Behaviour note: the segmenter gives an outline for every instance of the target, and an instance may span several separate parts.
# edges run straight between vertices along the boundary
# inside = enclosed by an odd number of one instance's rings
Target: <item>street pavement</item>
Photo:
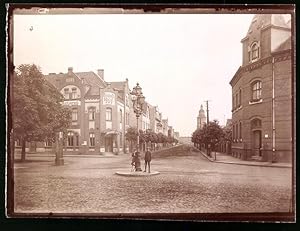
[[[180,150],[173,149],[163,153],[153,153],[151,170],[160,172],[159,175],[148,177],[127,177],[116,175],[117,171],[131,171],[131,159],[130,154],[123,154],[112,156],[64,156],[65,166],[54,166],[54,155],[27,155],[28,161],[24,163],[15,162],[15,212],[24,213],[95,213],[99,214],[110,213],[228,213],[289,212],[292,208],[292,170],[287,168],[252,166],[211,162],[199,152],[188,148]]]
[[[255,166],[268,167],[287,168],[292,168],[292,164],[291,163],[277,162],[271,162],[255,161],[243,160],[224,153],[216,152],[217,153],[213,152],[211,153],[211,157],[207,156],[207,155],[204,151],[200,151],[200,153],[210,161],[213,162],[217,163],[232,164],[242,165]]]

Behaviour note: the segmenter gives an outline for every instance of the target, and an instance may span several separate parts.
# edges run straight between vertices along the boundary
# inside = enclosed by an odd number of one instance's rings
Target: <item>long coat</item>
[[[145,154],[145,160],[146,162],[150,162],[151,160],[151,152],[150,151],[146,151]]]

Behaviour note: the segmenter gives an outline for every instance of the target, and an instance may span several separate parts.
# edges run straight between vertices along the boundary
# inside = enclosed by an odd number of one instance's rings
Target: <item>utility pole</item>
[[[209,100],[204,101],[206,102],[206,106],[207,118],[207,126],[209,123],[209,105],[208,104]]]
[[[206,102],[206,106],[207,118],[207,127],[209,124],[209,107],[208,102],[209,100],[204,101]],[[210,156],[210,151],[209,148],[210,150],[209,144],[206,144],[207,155]]]

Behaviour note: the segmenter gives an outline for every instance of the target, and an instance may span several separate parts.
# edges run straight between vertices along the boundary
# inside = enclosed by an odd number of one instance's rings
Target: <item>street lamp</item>
[[[136,113],[137,123],[137,145],[136,147],[137,153],[135,167],[135,171],[142,171],[141,166],[139,152],[139,129],[138,124],[139,118],[142,113],[142,109],[145,101],[145,97],[143,96],[142,89],[139,85],[139,83],[137,83],[137,84],[133,89],[130,94],[132,95],[132,99],[134,111],[135,115]]]

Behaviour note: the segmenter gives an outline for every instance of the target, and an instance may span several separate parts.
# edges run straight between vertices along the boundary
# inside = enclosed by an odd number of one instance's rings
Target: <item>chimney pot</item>
[[[69,75],[71,73],[73,73],[73,67],[68,67],[68,71]]]

